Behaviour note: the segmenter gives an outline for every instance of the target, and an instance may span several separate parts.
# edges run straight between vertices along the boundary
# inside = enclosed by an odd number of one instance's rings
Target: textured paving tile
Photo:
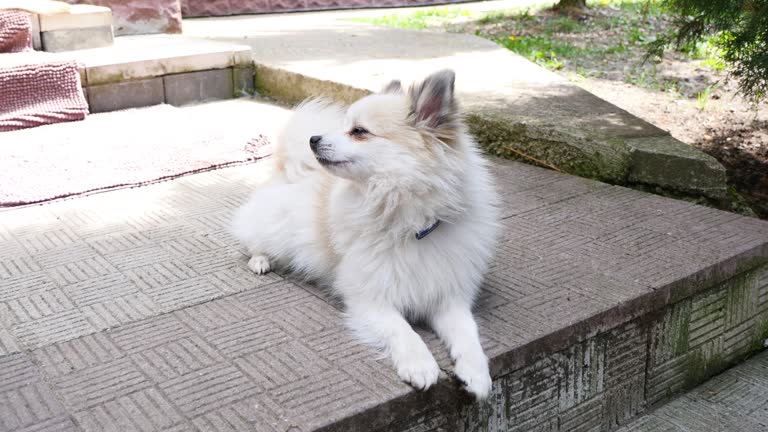
[[[120,327],[112,331],[108,334],[118,348],[125,352],[130,353],[138,352],[144,349],[166,344],[175,340],[186,337],[192,336],[195,334],[179,320],[171,315],[161,315],[154,319],[141,321]]]
[[[18,256],[17,251],[11,250],[17,246],[11,244],[7,249],[3,250],[2,255],[9,257],[0,262],[0,279],[7,279],[41,270],[41,268],[33,258],[29,256]]]
[[[53,380],[54,385],[68,407],[74,411],[92,408],[118,397],[129,395],[139,390],[145,389],[151,386],[151,381],[133,364],[126,357],[109,362],[86,368],[68,375],[62,376]]]
[[[81,431],[75,424],[70,416],[62,415],[57,417],[39,422],[29,426],[18,429],[21,432],[76,432]]]
[[[262,318],[254,318],[247,321],[237,323],[225,326],[206,332],[205,337],[212,342],[221,353],[229,358],[234,358],[275,346],[288,338],[288,334],[269,320]]]
[[[33,429],[36,425],[64,414],[64,409],[56,398],[48,385],[41,380],[40,372],[28,356],[21,353],[0,357],[0,414],[0,430],[21,430],[28,427]]]
[[[19,352],[20,350],[19,344],[15,337],[11,334],[9,330],[0,328],[0,356],[3,356],[14,353]]]
[[[348,415],[365,406],[370,406],[377,400],[374,396],[348,374],[338,370],[333,370],[308,376],[278,387],[268,392],[275,402],[289,412],[296,422],[304,426],[308,431],[314,427],[326,424],[329,420],[333,420]]]
[[[79,371],[102,364],[108,363],[124,356],[123,352],[113,343],[109,336],[103,333],[96,333],[75,339],[46,346],[32,351],[32,355],[49,377],[55,378]]]
[[[297,380],[306,378],[331,368],[330,364],[324,360],[315,352],[298,342],[294,341],[274,346],[267,350],[261,350],[244,356],[235,360],[235,364],[263,388],[272,388],[290,383]]]
[[[150,388],[145,390],[140,390],[88,409],[76,412],[74,416],[84,431],[134,431],[149,432],[162,430],[182,422],[183,418],[175,408],[164,397],[157,389]]]
[[[0,302],[5,302],[17,300],[33,293],[45,292],[53,289],[57,286],[49,276],[43,272],[35,272],[5,279],[0,283]]]
[[[727,431],[761,431],[768,430],[768,383],[765,379],[768,368],[768,352],[764,352],[756,357],[717,376],[675,400],[653,412],[642,416],[621,428],[616,432],[677,432],[700,431],[704,432]]]
[[[89,322],[83,313],[75,309],[71,309],[56,313],[31,321],[15,325],[11,329],[21,344],[28,348],[42,346],[64,340],[68,340],[97,331],[98,329]]]
[[[0,430],[173,431],[310,430],[411,392],[373,348],[359,344],[343,325],[341,306],[322,289],[276,274],[254,276],[247,268],[247,259],[225,225],[254,182],[253,165],[184,177],[176,181],[46,205],[0,212],[0,414]],[[765,224],[667,199],[560,175],[523,164],[495,164],[506,211],[501,245],[479,298],[477,315],[483,346],[491,357],[535,343],[538,338],[584,326],[591,318],[728,257],[768,240]],[[559,425],[579,431],[601,427],[597,414],[605,412],[617,426],[643,408],[643,384],[634,379],[646,366],[648,330],[632,323],[506,374],[511,430],[552,430]],[[751,317],[768,311],[768,275],[742,288],[698,296],[664,318],[662,327],[689,326],[691,336],[684,349],[703,349],[719,344],[738,348],[751,340]],[[749,414],[751,426],[768,418],[760,409],[768,402],[759,389],[768,385],[768,368],[754,365],[736,387],[723,382],[706,402]],[[648,383],[648,400],[663,396],[663,388],[682,388],[686,363],[675,350],[678,340],[655,339],[653,364],[661,372]],[[419,330],[443,367],[451,368],[448,354],[433,334]],[[450,424],[446,418],[423,414],[423,427]],[[659,415],[641,424],[676,427],[673,419]]]
[[[254,395],[258,393],[258,386],[236,367],[225,364],[218,364],[165,381],[159,386],[163,391],[185,414],[193,417],[215,409],[220,408]]]
[[[198,336],[191,336],[153,347],[145,350],[132,356],[134,363],[146,374],[156,382],[162,382],[191,373],[224,361],[223,357],[208,343]]]

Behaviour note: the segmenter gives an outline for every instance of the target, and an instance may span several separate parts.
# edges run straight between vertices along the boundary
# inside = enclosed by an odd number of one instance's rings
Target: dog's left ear
[[[401,81],[397,80],[393,80],[386,85],[382,88],[381,93],[400,94],[404,93],[402,86]]]
[[[457,119],[458,109],[454,97],[455,73],[451,70],[442,70],[429,76],[421,83],[411,88],[409,92],[411,103],[411,109],[415,124],[419,126],[425,126],[434,130],[439,129],[454,129],[457,125]]]

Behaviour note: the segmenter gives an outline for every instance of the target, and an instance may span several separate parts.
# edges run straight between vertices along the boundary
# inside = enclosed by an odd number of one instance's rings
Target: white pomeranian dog
[[[312,100],[301,103],[281,135],[274,153],[275,171],[272,180],[259,188],[235,214],[232,231],[252,255],[248,266],[258,274],[268,272],[273,265],[281,265],[331,287],[344,301],[348,327],[365,342],[382,348],[390,357],[400,377],[418,389],[427,389],[437,381],[440,369],[429,349],[408,322],[420,321],[429,324],[446,345],[455,364],[454,372],[470,393],[483,400],[492,389],[487,358],[484,354],[471,310],[482,279],[495,250],[498,227],[497,195],[488,167],[462,121],[454,96],[455,73],[445,69],[404,91],[399,81],[390,82],[381,92],[359,100],[347,109],[330,101]]]

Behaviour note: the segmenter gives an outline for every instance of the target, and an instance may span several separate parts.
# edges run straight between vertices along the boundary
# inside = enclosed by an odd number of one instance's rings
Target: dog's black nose
[[[309,141],[310,143],[310,147],[312,151],[316,151],[318,145],[322,139],[322,136],[317,135],[319,136],[312,136]]]

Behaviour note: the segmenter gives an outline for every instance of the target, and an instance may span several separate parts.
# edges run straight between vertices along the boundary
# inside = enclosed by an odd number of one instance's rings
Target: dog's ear
[[[404,93],[401,82],[400,80],[393,80],[386,85],[382,88],[381,93],[397,94],[401,94]]]
[[[431,75],[422,82],[410,88],[409,93],[411,104],[411,113],[414,123],[418,126],[423,126],[433,129],[454,129],[458,124],[457,119],[458,109],[454,97],[455,73],[451,70],[442,70]]]

